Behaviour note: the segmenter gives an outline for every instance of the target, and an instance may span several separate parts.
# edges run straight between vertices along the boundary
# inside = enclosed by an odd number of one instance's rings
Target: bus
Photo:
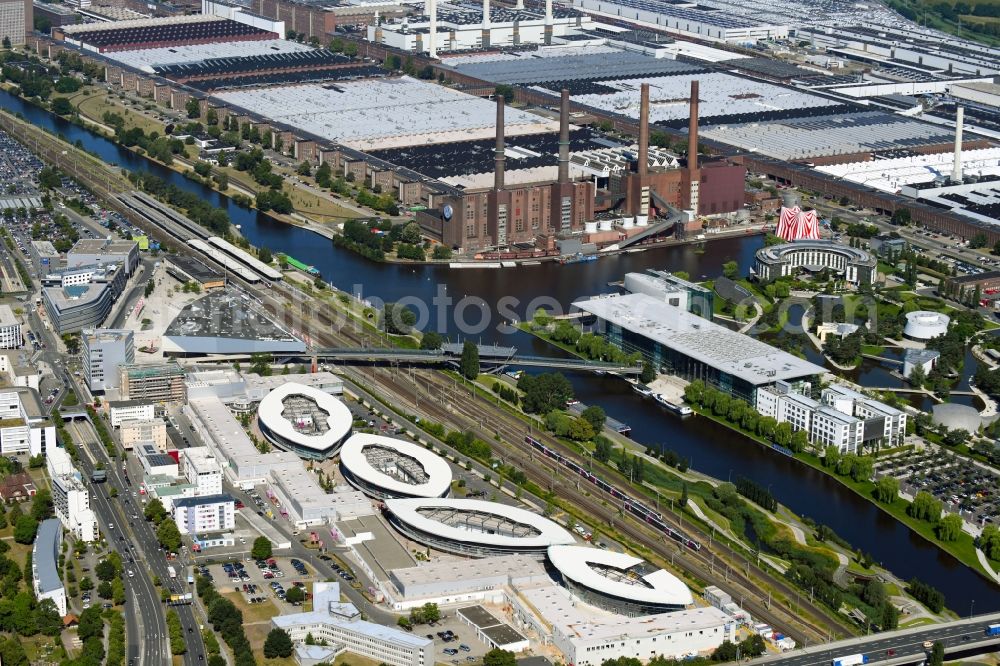
[[[168,566],[168,573],[170,578],[175,580],[177,576],[175,568],[172,566]]]

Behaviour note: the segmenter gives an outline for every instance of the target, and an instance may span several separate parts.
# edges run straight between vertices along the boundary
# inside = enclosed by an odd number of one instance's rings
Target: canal
[[[130,170],[147,170],[225,209],[251,243],[285,253],[319,269],[325,280],[339,288],[368,298],[415,303],[419,312],[426,307],[428,325],[452,336],[516,346],[522,353],[551,355],[558,351],[536,338],[512,329],[508,324],[528,318],[538,305],[565,308],[578,297],[612,290],[608,283],[620,280],[626,272],[654,268],[686,272],[694,279],[717,276],[726,261],[735,260],[745,271],[763,240],[758,236],[712,241],[703,249],[688,245],[606,257],[596,262],[562,266],[553,263],[502,269],[451,269],[441,266],[416,266],[375,263],[333,247],[329,241],[309,231],[281,223],[265,215],[239,207],[228,198],[90,132],[0,90],[0,106],[85,147],[106,161]],[[683,421],[633,392],[627,384],[616,377],[575,375],[571,378],[581,402],[602,405],[609,415],[632,426],[633,439],[673,450],[691,459],[692,468],[723,480],[743,475],[770,489],[776,498],[798,513],[825,525],[904,579],[917,577],[944,592],[951,609],[965,616],[973,605],[980,612],[1000,610],[1000,587],[993,585],[830,477],[799,462],[758,445],[707,419],[691,418]],[[883,365],[866,361],[856,377],[868,386],[899,385]],[[975,368],[974,359],[968,359],[963,386]]]

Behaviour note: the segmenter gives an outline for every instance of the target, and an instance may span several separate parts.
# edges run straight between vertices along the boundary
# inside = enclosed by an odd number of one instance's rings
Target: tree
[[[110,560],[106,559],[99,561],[95,568],[95,573],[98,579],[102,581],[109,581],[115,578],[117,575],[116,569],[114,565]]]
[[[679,506],[682,508],[686,507],[689,499],[688,494],[688,487],[686,482],[682,484],[682,491],[681,495],[679,499]]]
[[[12,43],[9,37],[5,35],[0,43],[4,49],[10,49],[12,45]]]
[[[162,547],[169,552],[175,552],[180,548],[181,542],[181,536],[176,523],[172,520],[163,520],[157,529],[157,538]]]
[[[939,521],[936,529],[938,538],[942,541],[949,542],[957,540],[962,531],[963,524],[963,520],[958,514],[948,514]]]
[[[40,522],[54,515],[53,508],[53,501],[51,492],[48,488],[44,488],[37,491],[32,500],[31,515],[35,520]]]
[[[126,598],[123,580],[120,578],[116,578],[111,582],[112,592],[112,600],[115,605],[121,605],[125,603]]]
[[[113,591],[112,584],[107,581],[102,581],[98,586],[97,590],[99,597],[106,600],[110,600],[113,596]]]
[[[891,504],[898,497],[899,483],[895,477],[889,476],[884,476],[879,478],[876,483],[875,494],[877,500],[882,503]]]
[[[602,429],[606,420],[606,412],[599,406],[593,405],[595,406],[590,406],[583,410],[580,416],[585,421],[589,423],[595,432],[601,432]]]
[[[909,384],[914,387],[922,387],[926,381],[926,373],[922,365],[914,365],[906,379]]]
[[[310,163],[308,161],[304,161],[299,164],[296,170],[297,174],[307,177],[311,175],[312,171]]]
[[[286,601],[289,603],[294,605],[303,602],[305,598],[305,594],[302,588],[294,586],[286,592]]]
[[[449,260],[452,256],[452,250],[450,247],[443,245],[435,245],[431,255],[434,260]]]
[[[480,368],[480,364],[478,350],[478,346],[473,342],[466,340],[463,345],[462,353],[460,361],[460,373],[467,379],[472,380],[479,376]]]
[[[251,557],[256,560],[269,559],[272,555],[272,545],[270,540],[267,537],[261,536],[254,540],[251,551]]]
[[[522,405],[526,412],[546,414],[557,409],[564,409],[567,402],[573,398],[573,389],[568,379],[560,373],[552,372],[535,376],[524,373],[517,383],[517,388],[523,392]]]
[[[496,648],[494,648],[484,654],[482,661],[484,666],[516,666],[516,659],[514,653]]]
[[[407,306],[396,303],[386,303],[383,308],[381,315],[381,328],[387,333],[391,334],[402,335],[408,334],[417,320],[416,314]]]
[[[940,641],[935,641],[932,647],[931,653],[928,660],[928,666],[942,666],[944,662],[944,658],[945,652],[943,643]]]
[[[271,264],[273,260],[273,255],[270,249],[265,247],[261,247],[258,251],[258,260],[266,264]]]
[[[642,384],[647,384],[655,380],[656,376],[654,365],[644,360],[641,373],[639,379]]]
[[[58,115],[69,115],[73,113],[74,108],[68,99],[64,97],[55,97],[51,103],[52,112]]]
[[[146,520],[153,522],[158,525],[168,516],[167,512],[161,501],[157,498],[152,498],[146,505],[144,509],[144,516]]]
[[[748,658],[753,658],[764,654],[765,650],[765,646],[763,638],[758,634],[753,634],[753,635],[744,640],[740,644],[740,648],[741,656]]]
[[[293,650],[293,644],[289,635],[285,630],[278,628],[274,628],[268,633],[263,649],[265,657],[270,659],[277,658],[286,658],[290,656]]]
[[[731,280],[735,280],[738,276],[739,272],[739,264],[735,261],[731,260],[724,263],[722,267],[723,271],[723,275]]]
[[[407,631],[412,630],[413,623],[409,617],[405,616],[400,616],[397,621],[397,625],[401,628]],[[311,637],[310,633],[307,639]],[[312,644],[311,642],[306,644]],[[287,601],[287,594],[286,599]]]
[[[420,349],[425,350],[433,350],[440,349],[444,341],[443,335],[435,331],[425,331],[421,338]]]
[[[419,225],[415,222],[409,222],[404,227],[400,236],[400,240],[405,243],[414,244],[420,243],[421,239],[421,231]]]
[[[191,96],[186,103],[185,107],[186,113],[188,118],[193,119],[199,118],[201,114],[199,101],[195,98]]]
[[[15,524],[13,535],[15,542],[22,544],[30,544],[34,542],[38,527],[38,522],[32,517],[27,515],[19,517]]]

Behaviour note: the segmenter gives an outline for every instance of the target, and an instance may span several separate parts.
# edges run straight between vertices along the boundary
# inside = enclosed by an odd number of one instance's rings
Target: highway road
[[[106,537],[110,546],[121,554],[125,570],[136,572],[134,577],[125,576],[124,581],[128,600],[125,615],[129,659],[138,658],[141,665],[167,663],[170,657],[169,648],[166,642],[167,632],[165,618],[159,596],[146,567],[135,565],[136,553],[134,545],[137,541],[132,530],[131,521],[125,514],[126,493],[119,488],[119,498],[109,497],[110,487],[118,487],[109,474],[109,482],[105,484],[91,484],[92,492],[91,506],[97,515],[103,533]],[[91,425],[81,422],[67,424],[67,430],[81,451],[80,464],[82,474],[89,479],[98,462],[106,462],[106,456],[98,456],[97,451],[103,449]]]
[[[103,495],[109,510],[104,515],[104,533],[125,552],[126,569],[135,573],[127,581],[143,581],[135,587],[140,593],[139,608],[143,615],[157,618],[154,622],[148,623],[144,638],[146,642],[160,644],[152,650],[144,648],[143,664],[159,664],[164,657],[169,661],[165,615],[159,592],[152,584],[151,577],[158,577],[162,585],[177,593],[194,592],[186,581],[186,572],[176,565],[177,579],[170,580],[166,555],[160,547],[152,525],[142,517],[142,505],[138,499],[137,487],[123,470],[120,459],[109,460],[102,445],[97,444],[90,449],[97,462],[103,464],[108,473],[107,487],[118,488],[118,497],[110,498],[104,493],[97,493],[99,498]],[[206,655],[200,629],[202,620],[195,615],[196,605],[173,606],[180,618],[185,635],[187,649],[182,662],[191,666],[205,663],[198,657]],[[152,634],[148,631],[150,626],[154,628]]]
[[[946,654],[963,654],[974,651],[982,653],[994,651],[1000,643],[1000,636],[992,637],[986,635],[986,628],[991,624],[1000,622],[1000,614],[995,613],[974,618],[872,635],[761,658],[751,663],[772,666],[831,666],[834,659],[853,654],[862,654],[868,657],[870,663],[879,663],[888,666],[923,662],[927,655],[924,645],[926,641],[940,641],[945,647]]]

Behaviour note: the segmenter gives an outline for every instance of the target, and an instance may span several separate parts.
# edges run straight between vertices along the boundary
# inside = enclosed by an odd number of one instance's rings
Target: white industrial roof
[[[549,547],[547,552],[549,560],[562,576],[582,586],[600,593],[638,603],[665,605],[686,606],[693,604],[693,597],[687,586],[679,579],[661,568],[637,578],[646,584],[617,581],[602,574],[590,565],[595,564],[624,571],[643,564],[644,560],[622,552],[579,546],[554,545]]]
[[[452,89],[405,77],[339,82],[334,86],[311,84],[218,92],[215,96],[229,104],[298,128],[306,132],[362,150],[494,137],[495,131],[496,103]],[[507,107],[505,114],[505,131],[508,136],[557,131],[557,121]]]
[[[825,369],[782,350],[667,304],[660,300],[644,294],[630,294],[622,296],[601,297],[575,302],[573,306],[651,340],[756,386],[770,384],[776,381],[823,374]]]
[[[340,452],[340,463],[352,474],[364,482],[390,493],[414,497],[434,498],[443,496],[449,491],[453,475],[450,465],[442,458],[421,446],[408,441],[373,434],[359,433],[349,438],[344,444]],[[388,449],[415,460],[419,465],[427,478],[421,483],[408,483],[388,474],[372,465],[365,453],[365,449],[370,447],[380,447]]]
[[[599,85],[614,89],[615,93],[573,95],[573,102],[639,119],[640,83],[650,83],[650,123],[686,119],[690,116],[688,103],[691,81],[699,80],[699,115],[704,118],[723,115],[731,115],[833,106],[836,101],[765,82],[722,73],[697,72],[637,79],[602,80]],[[548,90],[543,87],[536,87],[543,92]]]
[[[907,185],[951,177],[954,164],[954,152],[945,152],[932,154],[915,154],[892,158],[816,166],[817,170],[839,178],[887,192],[895,192]],[[974,150],[964,150],[961,155],[963,174],[982,176],[988,175],[1000,176],[1000,147]]]
[[[554,545],[575,543],[572,534],[551,520],[521,508],[489,501],[470,499],[419,498],[415,499],[388,499],[385,503],[390,512],[399,520],[423,532],[434,534],[443,539],[486,546],[530,548],[542,548]],[[485,514],[525,525],[538,531],[537,535],[523,537],[483,532],[465,527],[453,526],[417,513],[419,509],[436,509]]]
[[[161,48],[109,52],[104,56],[110,59],[150,73],[158,66],[188,64],[214,58],[241,57],[268,54],[277,54],[307,51],[311,47],[290,41],[279,39],[272,40],[238,41],[174,46]]]
[[[353,418],[349,409],[338,399],[325,392],[314,387],[292,381],[277,388],[262,399],[258,407],[258,419],[263,422],[267,429],[277,436],[302,447],[323,451],[331,448],[347,436],[353,424]],[[327,414],[326,421],[328,429],[320,434],[311,435],[301,432],[291,420],[282,414],[285,410],[284,400],[295,396],[308,398]]]

